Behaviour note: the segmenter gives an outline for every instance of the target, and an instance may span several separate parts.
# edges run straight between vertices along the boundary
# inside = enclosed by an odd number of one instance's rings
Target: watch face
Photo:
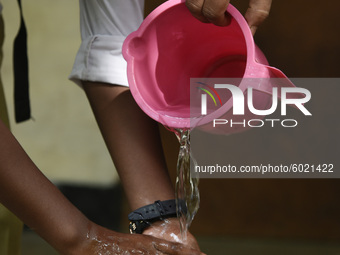
[[[129,226],[130,234],[136,233],[136,227],[137,229],[136,223],[132,222],[130,222]]]
[[[142,233],[147,227],[151,226],[151,222],[145,221],[136,221],[134,222],[130,222],[129,227],[130,233],[133,234],[142,234]]]

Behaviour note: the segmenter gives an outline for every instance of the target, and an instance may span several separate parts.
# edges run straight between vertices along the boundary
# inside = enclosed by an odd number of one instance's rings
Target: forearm
[[[50,243],[51,245],[60,250],[60,247],[67,248],[79,243],[79,239],[85,238],[88,230],[88,221],[59,191],[38,169],[30,159],[13,136],[0,120],[0,201],[14,213],[24,222]]]

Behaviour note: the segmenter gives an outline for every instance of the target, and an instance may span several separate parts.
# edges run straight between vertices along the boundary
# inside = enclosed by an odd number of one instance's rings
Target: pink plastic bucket
[[[280,70],[269,66],[265,56],[254,43],[252,34],[244,18],[230,3],[227,10],[232,18],[231,24],[226,27],[221,27],[210,24],[202,23],[192,16],[182,0],[169,0],[157,8],[144,20],[139,29],[128,36],[123,44],[123,54],[128,63],[127,72],[131,92],[137,103],[144,112],[155,120],[166,126],[173,128],[189,128],[195,124],[203,126],[214,118],[230,114],[233,100],[229,100],[217,111],[204,117],[195,116],[195,122],[190,114],[190,78],[242,78],[238,86],[244,92],[250,82],[245,83],[241,81],[250,78],[283,78],[288,82],[284,82],[284,86],[295,87]],[[282,85],[263,82],[254,86],[254,103],[260,108],[265,108],[270,103],[272,87]],[[237,132],[236,128],[227,132]]]

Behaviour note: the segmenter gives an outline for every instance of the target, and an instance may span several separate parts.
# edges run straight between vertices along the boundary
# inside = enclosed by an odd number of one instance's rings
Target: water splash
[[[185,242],[187,238],[187,233],[188,229],[192,222],[199,208],[200,198],[198,186],[199,182],[199,177],[192,174],[195,172],[190,170],[197,165],[195,160],[191,153],[190,146],[190,129],[171,129],[171,131],[175,133],[179,141],[180,146],[177,164],[176,192],[177,210],[177,216],[180,222],[181,236],[183,241]],[[185,207],[178,201],[184,201]]]

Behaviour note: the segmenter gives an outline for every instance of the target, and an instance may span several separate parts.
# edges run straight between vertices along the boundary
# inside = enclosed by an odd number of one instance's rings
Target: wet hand
[[[152,224],[151,226],[144,230],[143,234],[145,235],[149,235],[155,237],[172,242],[181,243],[185,245],[187,247],[196,250],[200,250],[197,242],[193,235],[189,232],[187,232],[186,240],[183,240],[181,235],[179,221],[177,218],[170,218],[163,221],[159,221]]]
[[[186,4],[192,15],[201,21],[204,22],[212,23],[219,26],[227,26],[230,22],[230,17],[226,13],[227,6],[229,5],[230,0],[186,0]],[[249,7],[246,12],[245,17],[251,30],[253,35],[254,35],[258,27],[266,18],[269,14],[270,9],[272,0],[249,0]]]
[[[199,250],[191,248],[182,244],[160,239],[149,235],[139,234],[126,234],[114,232],[99,226],[94,226],[88,234],[86,243],[82,245],[81,249],[68,254],[96,255],[103,254],[111,255],[128,254],[168,255],[203,255]]]

